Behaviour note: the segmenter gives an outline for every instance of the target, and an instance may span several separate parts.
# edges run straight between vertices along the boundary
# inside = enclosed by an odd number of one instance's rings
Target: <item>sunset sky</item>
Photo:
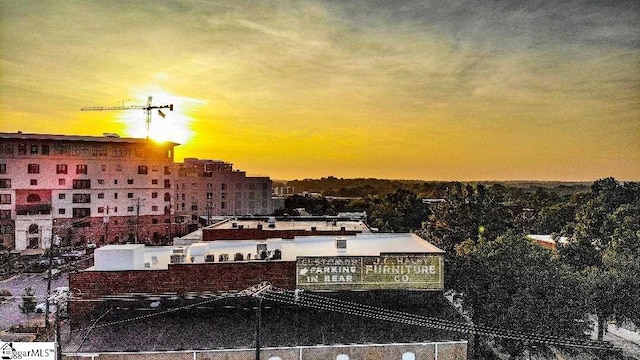
[[[412,1],[205,1],[201,0],[87,1],[1,0],[0,5],[0,131],[89,135],[111,132],[126,136],[144,137],[145,114],[141,110],[80,112],[82,106],[142,105],[150,95],[155,105],[174,104],[176,109],[163,118],[153,111],[152,136],[182,143],[176,150],[177,161],[189,156],[233,162],[235,168],[276,179],[316,178],[325,176],[436,180],[589,180],[612,176],[619,180],[640,180],[640,1],[436,0]]]

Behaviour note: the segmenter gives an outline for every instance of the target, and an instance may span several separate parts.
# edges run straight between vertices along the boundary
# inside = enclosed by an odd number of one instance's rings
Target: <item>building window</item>
[[[72,197],[72,202],[75,203],[89,203],[91,202],[91,198],[90,194],[73,194]]]
[[[58,208],[58,213],[62,215],[63,214],[65,214],[66,210],[65,208],[60,208],[59,210]]]
[[[158,183],[158,179],[152,179],[151,183],[153,184],[151,185],[157,185]]]
[[[134,184],[134,179],[127,179],[127,184],[131,185]]]
[[[122,165],[118,164],[117,166],[116,164],[116,171],[122,171],[123,169]]]
[[[33,186],[37,186],[37,179],[30,179],[30,185]]]
[[[158,166],[156,165],[152,165],[151,167],[151,171],[158,171]]]
[[[87,179],[74,179],[73,182],[73,186],[72,184],[73,189],[89,189],[92,187],[90,186],[91,180]]]
[[[152,198],[157,198],[158,197],[158,193],[156,192],[152,192]]]
[[[148,167],[145,165],[139,165],[138,168],[138,174],[148,174]]]
[[[184,201],[186,200],[186,195],[187,194],[183,193],[181,195],[181,200]]]
[[[114,193],[114,199],[118,199],[118,193],[116,193],[118,192]]]
[[[169,189],[171,188],[170,179],[165,179],[164,182],[164,187],[165,189]]]
[[[67,165],[65,164],[57,164],[56,167],[56,173],[59,174],[67,174]]]
[[[2,163],[0,165],[0,174],[6,174],[6,164]]]
[[[41,195],[35,194],[29,194],[27,197],[27,202],[30,203],[39,202],[41,201],[40,196]]]
[[[227,184],[223,183],[221,185],[221,190],[226,190],[226,185]]]
[[[134,206],[128,206],[127,209],[128,212],[133,212],[134,210]]]
[[[99,199],[104,199],[104,193],[98,193],[97,196]]]
[[[11,188],[11,179],[0,179],[0,188]]]
[[[106,171],[107,166],[103,164],[102,166],[101,164],[101,168],[103,172]]]
[[[133,193],[127,193],[127,198],[133,198]]]
[[[82,218],[89,217],[90,215],[90,208],[73,208],[72,210],[73,218]]]
[[[38,174],[39,172],[39,164],[28,164],[28,173],[31,174]]]
[[[88,166],[84,164],[80,164],[76,165],[76,174],[87,174]]]
[[[207,192],[206,195],[206,199],[208,200],[212,200],[213,198],[213,193],[211,192]]]
[[[0,220],[10,220],[11,218],[11,210],[0,210]]]
[[[170,192],[169,194],[168,192],[164,194],[164,201],[171,201],[171,197]]]
[[[11,204],[11,194],[0,194],[0,204]]]
[[[171,175],[170,167],[168,166],[164,166],[164,175]]]
[[[60,179],[58,179],[58,183],[60,186],[64,186],[66,184],[66,180],[62,178]]]
[[[30,148],[30,154],[33,155],[37,155],[38,153],[38,145],[31,145]]]
[[[225,202],[221,202],[221,209],[225,209],[226,207],[226,203]]]
[[[117,213],[118,211],[118,207],[114,207],[113,210],[114,213]]]
[[[104,207],[98,207],[97,212],[100,213],[104,213]]]
[[[25,155],[26,153],[26,145],[23,143],[18,145],[18,155]]]
[[[0,154],[6,154],[11,155],[14,153],[13,149],[13,145],[9,144],[0,144]]]
[[[193,203],[192,202],[191,209],[193,211],[197,211],[198,209],[198,205]]]
[[[62,200],[66,198],[66,194],[62,193],[61,192],[58,196],[59,199]]]
[[[99,185],[104,185],[105,181],[104,179],[98,179],[97,181]]]
[[[118,179],[114,179],[114,185],[117,185],[118,183]]]
[[[157,212],[158,210],[158,206],[152,206],[152,211]]]
[[[49,145],[42,145],[42,152],[41,150],[42,155],[49,155],[50,151],[50,149]]]

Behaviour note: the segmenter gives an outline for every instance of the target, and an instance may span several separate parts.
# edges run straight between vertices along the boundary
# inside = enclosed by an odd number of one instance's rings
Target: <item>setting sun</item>
[[[146,106],[147,96],[152,96],[151,111],[151,122],[149,130],[149,138],[158,141],[171,141],[183,144],[189,141],[193,135],[192,124],[195,120],[189,115],[189,111],[204,103],[204,101],[182,97],[171,94],[159,89],[147,89],[145,95],[141,91],[136,93],[134,97],[137,101],[133,104],[127,105],[140,106]],[[117,115],[117,119],[124,125],[125,136],[142,138],[147,136],[146,121],[146,114],[147,110],[141,109],[134,109],[127,111],[123,111]],[[161,108],[173,104],[172,111],[168,108]]]

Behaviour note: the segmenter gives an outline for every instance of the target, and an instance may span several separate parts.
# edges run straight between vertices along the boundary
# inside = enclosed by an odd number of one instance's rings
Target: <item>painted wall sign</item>
[[[352,256],[338,257],[298,257],[296,265],[297,275],[297,288],[312,290],[361,290],[392,289],[443,290],[443,259],[441,255],[412,254],[410,255],[384,255],[377,257],[356,257]]]

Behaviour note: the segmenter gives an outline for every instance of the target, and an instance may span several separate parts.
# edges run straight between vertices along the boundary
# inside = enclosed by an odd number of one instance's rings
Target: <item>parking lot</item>
[[[12,292],[13,298],[0,302],[0,331],[8,329],[11,326],[27,320],[27,316],[21,312],[19,306],[22,302],[21,296],[26,288],[30,287],[34,290],[36,298],[36,305],[45,301],[47,293],[47,280],[43,278],[44,273],[23,273],[12,277],[6,280],[0,282],[0,289],[6,289]],[[68,286],[68,273],[63,273],[56,279],[52,279],[51,286],[52,291],[57,287],[64,286]],[[29,314],[31,320],[43,316],[40,314]]]

